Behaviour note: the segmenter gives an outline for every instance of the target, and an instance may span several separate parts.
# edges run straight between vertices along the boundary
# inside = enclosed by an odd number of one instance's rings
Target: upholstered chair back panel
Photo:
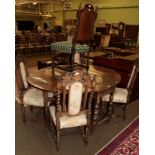
[[[23,81],[25,89],[26,87],[27,89],[28,85],[27,79],[25,66],[23,62],[20,62],[20,68]]]
[[[82,95],[83,91],[83,87],[82,83],[78,82],[76,82],[73,84],[72,85],[69,92],[69,107],[68,111],[70,115],[75,115],[79,113],[81,105]]]

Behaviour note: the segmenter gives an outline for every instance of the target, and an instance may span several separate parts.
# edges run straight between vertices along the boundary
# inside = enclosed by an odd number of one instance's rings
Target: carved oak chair
[[[138,58],[134,63],[132,68],[130,76],[128,81],[127,86],[126,88],[122,88],[116,87],[113,95],[112,100],[115,105],[121,105],[122,109],[123,109],[123,114],[121,115],[117,115],[120,116],[123,118],[124,121],[126,118],[126,110],[127,106],[130,102],[130,98],[134,84],[135,84],[136,79],[139,68],[138,66],[139,62]],[[110,95],[108,94],[109,95],[102,96],[101,99],[102,104],[105,108],[105,103],[109,102]]]
[[[57,67],[57,68],[69,71],[73,71],[74,70],[74,66],[78,64],[88,69],[89,65],[89,54],[93,32],[94,25],[97,15],[97,14],[92,5],[87,3],[83,9],[80,8],[77,12],[77,22],[75,32],[72,41],[64,41],[60,42],[52,43],[50,47],[52,52],[52,64],[53,74],[54,72],[54,68]],[[56,60],[57,60],[57,55],[60,55],[60,53],[67,53],[69,57],[68,58],[68,62],[66,62],[66,66],[59,65]],[[84,58],[86,58],[86,62],[85,63]]]
[[[15,76],[15,98],[16,102],[20,104],[21,105],[22,119],[23,123],[27,122],[26,121],[26,118],[25,109],[28,105],[32,111],[33,106],[34,107],[39,107],[43,108],[44,114],[44,119],[45,117],[45,110],[44,101],[43,92],[40,90],[32,87],[28,85],[27,78],[27,70],[24,63],[25,58],[22,56],[16,56]],[[53,95],[53,93],[50,93],[51,97],[51,98],[48,99],[51,99]]]
[[[55,129],[55,135],[53,132],[54,141],[55,139],[57,151],[59,151],[60,143],[60,134],[60,130],[68,128],[70,128],[74,129],[74,127],[78,127],[82,126],[81,130],[77,131],[81,131],[84,139],[84,142],[87,146],[88,140],[88,135],[90,124],[92,112],[91,111],[92,107],[92,103],[93,93],[96,83],[96,81],[95,77],[92,78],[86,71],[80,70],[76,70],[76,71],[66,74],[62,79],[57,82],[57,89],[56,100],[56,104],[55,106],[51,106],[50,105],[49,110],[51,121]],[[61,133],[62,134],[64,130]]]

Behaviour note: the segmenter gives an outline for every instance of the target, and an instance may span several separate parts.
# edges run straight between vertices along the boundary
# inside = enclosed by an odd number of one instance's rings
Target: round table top
[[[66,71],[63,71],[55,68],[55,73],[56,74],[52,75],[52,71],[51,67],[47,67],[39,70],[36,68],[31,68],[29,71],[28,82],[31,86],[35,87],[44,91],[55,92],[56,92],[56,83],[57,79],[63,77],[61,76],[65,75]],[[88,71],[92,76],[95,75],[96,75],[97,84],[95,88],[95,92],[102,92],[114,87],[120,82],[121,78],[120,74],[117,72],[111,69],[100,66],[98,66],[92,65],[94,66],[90,66]]]

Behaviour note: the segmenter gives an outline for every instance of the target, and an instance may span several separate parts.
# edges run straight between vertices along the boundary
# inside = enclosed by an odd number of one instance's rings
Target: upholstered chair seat
[[[60,129],[64,128],[68,128],[80,126],[83,126],[87,124],[86,113],[82,112],[84,113],[78,114],[80,115],[70,116],[64,115],[60,117]],[[55,106],[50,106],[49,110],[54,123],[56,126],[56,118],[55,114],[56,114],[55,110]]]
[[[27,105],[31,105],[36,106],[43,107],[44,105],[43,92],[40,90],[35,88],[31,88],[27,90],[24,94],[23,100],[23,104]]]
[[[127,101],[128,94],[128,90],[124,88],[117,88],[116,86],[115,91],[113,97],[113,102],[120,103],[126,103]],[[102,101],[105,102],[103,101],[108,102],[109,102],[110,97],[109,93],[108,95],[102,96]]]
[[[51,43],[50,47],[51,49],[52,50],[63,53],[71,53],[72,43],[71,41],[61,41],[63,42],[59,42]],[[89,50],[89,46],[85,44],[76,44],[75,48],[76,52],[82,53],[90,51]]]

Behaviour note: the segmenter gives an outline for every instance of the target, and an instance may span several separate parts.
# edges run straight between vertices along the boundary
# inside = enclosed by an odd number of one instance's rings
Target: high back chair
[[[57,88],[56,101],[56,105],[54,106],[50,106],[49,109],[51,120],[56,130],[56,134],[54,137],[56,144],[57,151],[59,150],[60,144],[60,130],[67,128],[79,127],[82,126],[82,131],[85,144],[89,143],[88,142],[88,135],[92,112],[91,113],[92,107],[92,103],[93,93],[96,83],[95,77],[91,78],[91,77],[86,71],[80,70],[76,70],[76,71],[66,74],[61,80],[57,82]]]
[[[45,117],[45,112],[43,92],[40,90],[32,87],[28,85],[27,78],[27,71],[24,62],[24,58],[20,56],[16,56],[15,74],[15,98],[16,102],[20,104],[21,105],[22,119],[23,123],[27,122],[26,121],[26,116],[25,109],[27,106],[32,107],[39,107],[43,108],[44,113],[44,119]]]
[[[130,102],[130,98],[136,79],[139,69],[139,61],[140,60],[136,59],[133,65],[130,75],[126,88],[122,88],[116,87],[112,98],[112,101],[114,104],[121,105],[121,106],[123,110],[123,114],[121,115],[117,115],[120,116],[123,118],[124,121],[126,118],[126,108],[127,106]],[[109,93],[108,95],[105,95],[101,97],[101,100],[103,106],[106,102],[109,102],[110,97]]]
[[[89,54],[93,32],[94,25],[97,15],[97,14],[92,5],[87,3],[83,9],[80,8],[77,12],[77,22],[75,32],[72,41],[64,41],[60,42],[52,43],[50,49],[51,47],[52,53],[52,64],[53,74],[54,72],[54,68],[57,67],[57,68],[69,71],[73,71],[75,66],[77,64],[82,66],[88,69],[89,63]],[[68,58],[68,62],[67,62],[65,67],[58,64],[56,60],[57,60],[57,54],[61,54],[59,53],[67,53],[69,57]],[[80,61],[82,60],[80,59],[84,60],[85,57],[86,61]]]

